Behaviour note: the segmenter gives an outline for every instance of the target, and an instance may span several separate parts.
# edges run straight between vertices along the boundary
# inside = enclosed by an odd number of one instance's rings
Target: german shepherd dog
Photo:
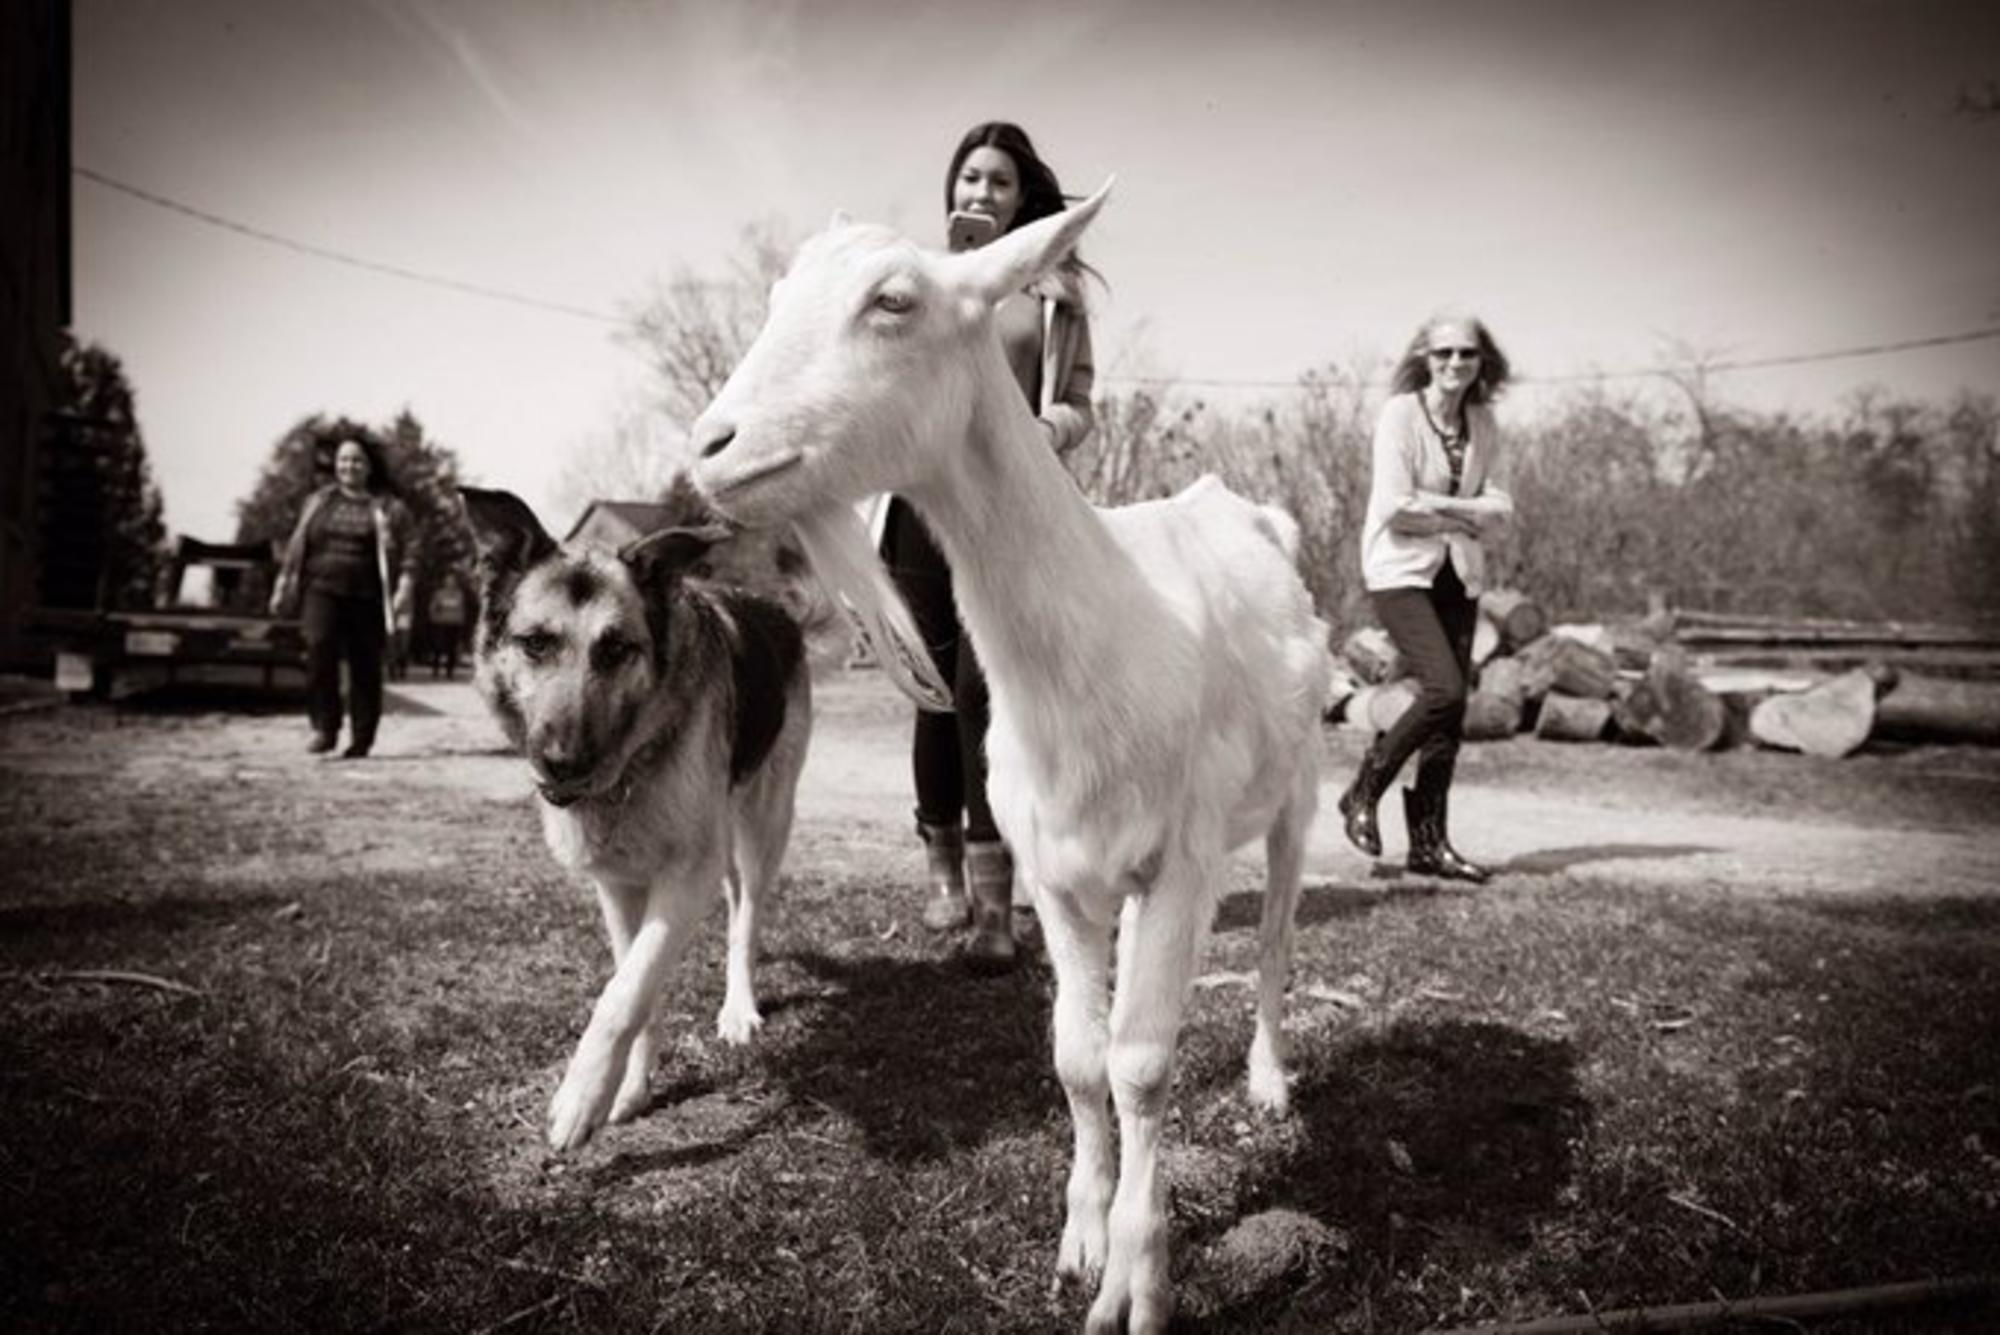
[[[778,603],[703,576],[728,559],[732,533],[709,513],[640,538],[615,554],[553,541],[525,503],[506,491],[460,489],[479,555],[481,608],[474,649],[475,684],[501,727],[533,770],[546,842],[559,863],[584,874],[595,884],[615,964],[551,1103],[548,1140],[557,1149],[579,1148],[603,1125],[635,1118],[647,1106],[656,999],[720,884],[728,902],[728,971],[716,1030],[729,1043],[746,1043],[762,1022],[751,981],[760,911],[786,850],[811,724],[810,680],[799,623]]]

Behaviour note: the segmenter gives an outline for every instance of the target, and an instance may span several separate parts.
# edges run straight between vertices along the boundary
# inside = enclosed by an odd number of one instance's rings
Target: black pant
[[[1413,751],[1418,753],[1417,788],[1437,792],[1448,790],[1462,733],[1477,609],[1448,558],[1430,588],[1403,588],[1371,592],[1369,596],[1376,615],[1420,687],[1418,698],[1391,729],[1376,740],[1385,786]]]
[[[947,715],[918,710],[911,752],[919,821],[930,826],[957,827],[962,813],[968,842],[997,842],[1000,838],[987,802],[985,740],[990,714],[987,686],[969,636],[964,634],[958,617],[951,573],[941,552],[914,511],[903,500],[891,498],[883,546],[891,575],[911,610],[939,675],[953,687],[954,713]]]
[[[308,715],[315,732],[330,738],[339,734],[342,718],[340,663],[344,657],[348,665],[352,744],[365,749],[372,745],[382,709],[383,666],[386,635],[383,605],[379,598],[345,598],[309,589],[303,597],[302,618],[308,653]]]

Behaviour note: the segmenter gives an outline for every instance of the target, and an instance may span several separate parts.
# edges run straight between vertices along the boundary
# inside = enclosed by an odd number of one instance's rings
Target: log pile
[[[1464,730],[1468,741],[1498,740],[1524,734],[1552,742],[1612,741],[1698,752],[1750,745],[1826,757],[1847,756],[1872,740],[2000,742],[2000,630],[1879,623],[1786,620],[1658,609],[1644,620],[1554,625],[1541,607],[1520,590],[1495,589],[1481,596]],[[1350,635],[1341,650],[1343,680],[1329,718],[1368,732],[1387,730],[1417,694],[1387,633],[1372,626]],[[1910,671],[1947,653],[1956,670],[1986,676],[1943,679]]]

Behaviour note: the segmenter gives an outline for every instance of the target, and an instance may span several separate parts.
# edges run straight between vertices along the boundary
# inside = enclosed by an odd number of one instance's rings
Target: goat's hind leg
[[[1110,970],[1110,918],[1096,918],[1074,895],[1032,886],[1046,951],[1057,981],[1052,1024],[1055,1065],[1072,1117],[1074,1144],[1066,1195],[1066,1216],[1056,1264],[1056,1281],[1093,1284],[1102,1273],[1107,1250],[1107,1220],[1113,1191],[1110,1092],[1106,1065]]]
[[[1306,839],[1317,807],[1317,775],[1309,765],[1266,836],[1267,884],[1261,919],[1256,1026],[1248,1060],[1248,1094],[1252,1104],[1276,1114],[1288,1110],[1290,1093],[1289,1044],[1284,1031],[1285,999],[1291,973],[1296,927],[1296,909],[1301,890]]]

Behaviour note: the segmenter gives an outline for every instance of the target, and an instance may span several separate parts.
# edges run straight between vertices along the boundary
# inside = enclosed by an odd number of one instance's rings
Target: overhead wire
[[[376,261],[287,236],[222,216],[80,165],[72,165],[73,173],[98,185],[206,224],[309,256],[421,284],[615,326],[629,324],[629,319],[586,308]],[[1973,330],[1813,352],[1743,359],[1686,362],[1635,368],[1512,377],[1516,384],[1594,383],[1609,380],[1663,377],[1686,373],[1714,374],[1846,360],[2000,338],[2000,324]],[[1104,382],[1178,388],[1302,390],[1300,380],[1209,377],[1134,376],[1109,374],[1100,377]],[[1363,388],[1381,388],[1383,381],[1361,381]]]

